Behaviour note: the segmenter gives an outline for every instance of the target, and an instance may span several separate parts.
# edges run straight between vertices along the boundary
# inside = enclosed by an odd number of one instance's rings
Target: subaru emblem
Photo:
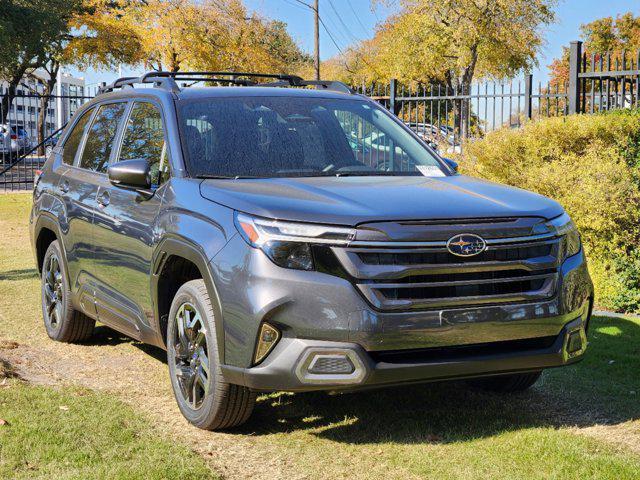
[[[451,254],[462,257],[469,257],[477,255],[483,252],[486,248],[486,242],[480,236],[473,234],[458,234],[448,240],[447,245],[447,249]]]

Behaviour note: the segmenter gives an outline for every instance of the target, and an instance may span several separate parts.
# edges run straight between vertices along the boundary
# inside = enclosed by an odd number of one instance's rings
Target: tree
[[[555,0],[400,0],[400,11],[379,26],[373,40],[356,49],[356,57],[363,50],[361,55],[364,73],[363,77],[385,79],[394,77],[406,83],[442,83],[452,91],[468,93],[472,82],[476,77],[512,77],[523,69],[529,69],[536,64],[536,56],[543,43],[543,27],[554,21]],[[469,113],[469,103],[463,100],[459,114],[463,117],[459,124],[465,129]]]
[[[192,0],[147,0],[129,2],[121,11],[123,23],[136,34],[140,41],[140,61],[147,69],[177,71],[188,68],[193,70],[272,71],[290,71],[309,61],[309,57],[302,53],[287,31],[284,23],[267,19],[255,14],[250,14],[241,0],[204,0],[196,2]]]
[[[136,38],[121,27],[113,13],[120,10],[120,3],[108,0],[0,0],[0,79],[7,81],[8,87],[0,102],[0,123],[5,123],[19,84],[26,77],[32,76],[39,68],[48,73],[43,92],[35,92],[40,94],[38,143],[43,142],[49,100],[55,86],[57,74],[62,63],[99,67],[103,66],[110,67],[120,62],[133,62],[138,54]]]
[[[595,62],[599,63],[602,57],[607,54],[613,59],[621,57],[623,52],[629,52],[635,59],[635,55],[640,49],[640,16],[636,17],[629,11],[614,18],[610,16],[598,19],[580,27],[583,44],[583,49],[587,59],[587,68],[591,68],[591,54],[593,54]],[[553,60],[549,66],[551,86],[562,86],[568,83],[569,61],[569,49],[564,47],[561,56]]]
[[[53,43],[62,35],[68,32],[67,24],[74,13],[79,7],[79,0],[0,0],[0,49],[0,78],[8,83],[7,91],[3,92],[0,102],[0,123],[5,123],[19,83],[27,74],[32,72],[42,65],[49,52],[49,46]]]

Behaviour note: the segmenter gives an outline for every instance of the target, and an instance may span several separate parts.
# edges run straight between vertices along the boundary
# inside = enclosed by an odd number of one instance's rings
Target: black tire
[[[95,321],[81,312],[75,310],[72,305],[68,278],[61,250],[58,241],[53,241],[49,246],[45,254],[42,266],[41,281],[41,298],[43,317],[46,330],[49,337],[57,341],[71,343],[80,342],[86,340],[92,335],[95,325]]]
[[[473,386],[480,389],[499,393],[514,393],[524,391],[534,385],[540,377],[543,371],[517,374],[504,375],[475,379],[468,382]]]
[[[175,397],[181,412],[188,421],[200,429],[215,430],[228,429],[242,424],[247,421],[253,410],[257,394],[246,387],[228,383],[225,379],[220,366],[216,336],[214,311],[204,281],[200,279],[190,281],[181,286],[172,302],[167,329],[167,352],[170,377]],[[180,336],[180,327],[184,333]],[[209,368],[204,368],[205,363]]]

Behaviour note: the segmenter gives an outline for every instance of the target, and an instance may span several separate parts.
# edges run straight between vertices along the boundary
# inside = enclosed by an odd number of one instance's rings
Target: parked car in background
[[[461,153],[461,148],[460,139],[452,127],[445,125],[435,125],[428,123],[424,123],[408,122],[407,124],[418,136],[431,145],[440,149],[440,145],[446,145],[445,152],[441,153]]]
[[[443,159],[396,117],[373,100],[355,94],[343,84],[281,75],[262,85],[249,80],[262,74],[151,72],[141,77],[120,79],[78,110],[45,164],[35,186],[29,230],[41,281],[43,319],[48,336],[57,341],[80,342],[90,338],[96,320],[136,339],[166,349],[169,375],[179,410],[193,425],[210,430],[238,426],[250,417],[258,391],[356,390],[464,378],[479,387],[504,393],[522,391],[535,384],[544,369],[571,364],[583,359],[594,294],[578,231],[559,203],[534,193],[457,174],[456,163]],[[180,88],[178,80],[220,81],[225,75],[230,87]]]
[[[22,127],[18,126],[13,128],[16,133],[18,149],[20,153],[25,153],[33,147],[32,140],[27,131]]]
[[[20,144],[19,135],[14,126],[4,124],[0,126],[0,153],[7,154],[14,153],[18,153],[20,149]]]

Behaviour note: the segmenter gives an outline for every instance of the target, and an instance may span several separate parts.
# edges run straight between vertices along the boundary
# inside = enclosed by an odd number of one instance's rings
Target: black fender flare
[[[41,211],[37,219],[33,232],[33,250],[36,262],[36,266],[39,273],[41,273],[37,251],[38,253],[38,240],[43,229],[46,228],[50,230],[55,234],[56,238],[60,245],[62,253],[65,270],[68,275],[68,265],[67,261],[66,250],[64,247],[64,240],[58,223],[53,215],[45,211]],[[68,282],[69,278],[67,278]]]
[[[172,256],[182,257],[196,265],[202,275],[214,310],[216,333],[220,363],[224,364],[225,339],[224,330],[224,321],[219,297],[209,265],[209,261],[205,252],[200,246],[182,237],[170,236],[161,240],[156,248],[152,260],[151,290],[154,312],[154,323],[153,328],[157,334],[156,344],[166,349],[165,340],[162,336],[161,322],[158,301],[158,286],[161,273],[167,260]]]

